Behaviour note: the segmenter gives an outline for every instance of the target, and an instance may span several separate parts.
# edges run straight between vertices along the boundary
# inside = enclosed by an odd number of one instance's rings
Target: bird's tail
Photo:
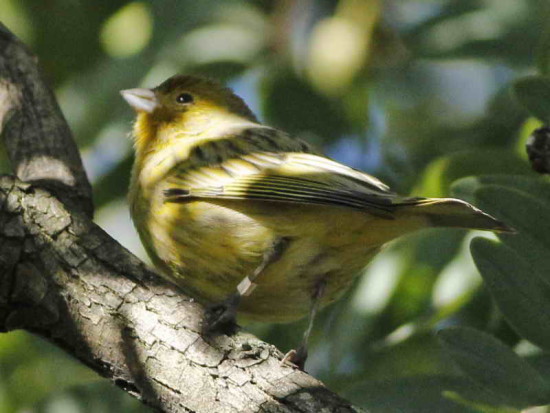
[[[397,206],[413,206],[413,208],[406,208],[407,212],[416,215],[420,215],[428,219],[431,225],[438,227],[453,227],[471,229],[487,230],[498,232],[515,232],[515,230],[504,223],[466,202],[458,199],[448,198],[412,198],[403,200]]]

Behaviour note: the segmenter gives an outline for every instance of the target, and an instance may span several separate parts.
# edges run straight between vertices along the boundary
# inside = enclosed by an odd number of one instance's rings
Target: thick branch
[[[0,328],[5,331],[20,328],[35,332],[60,346],[102,375],[146,403],[162,411],[241,412],[274,411],[280,412],[357,411],[350,404],[327,390],[318,380],[295,368],[281,363],[282,354],[275,348],[246,333],[206,338],[199,334],[203,308],[149,272],[142,263],[125,250],[82,214],[70,214],[58,200],[45,190],[5,177],[0,182],[0,273]]]
[[[36,59],[21,42],[0,23],[0,128],[3,132],[4,143],[15,174],[23,181],[40,183],[54,189],[68,187],[71,191],[59,191],[59,195],[65,196],[64,201],[79,207],[91,216],[93,210],[91,188],[84,171],[79,153],[69,128],[50,89],[44,82],[36,63]]]

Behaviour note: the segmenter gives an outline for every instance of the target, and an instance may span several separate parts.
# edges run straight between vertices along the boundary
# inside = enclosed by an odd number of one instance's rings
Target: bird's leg
[[[286,237],[279,237],[273,243],[271,247],[264,253],[262,261],[252,274],[245,277],[238,285],[236,291],[220,303],[213,304],[207,308],[203,325],[203,331],[208,334],[219,332],[230,335],[234,334],[237,330],[236,317],[237,309],[242,297],[250,295],[256,287],[255,281],[265,270],[269,265],[279,260],[289,244],[290,238]]]
[[[320,280],[315,286],[311,298],[311,306],[308,321],[308,325],[306,329],[302,340],[298,348],[289,351],[283,358],[282,363],[291,362],[297,366],[302,370],[304,369],[308,354],[308,345],[310,334],[311,334],[315,319],[319,309],[320,303],[325,291],[326,284],[326,280]]]

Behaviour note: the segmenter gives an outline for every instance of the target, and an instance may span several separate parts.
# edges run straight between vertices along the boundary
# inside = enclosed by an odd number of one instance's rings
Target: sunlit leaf
[[[528,142],[532,135],[535,130],[540,128],[545,125],[538,119],[534,117],[530,117],[524,121],[519,132],[519,138],[516,145],[516,150],[523,159],[528,159],[526,148]]]
[[[189,64],[196,65],[205,65],[218,62],[232,62],[244,64],[256,57],[265,45],[265,28],[260,24],[238,24],[223,22],[202,26],[185,34],[178,43],[176,53]]]
[[[120,9],[106,20],[101,30],[100,37],[102,45],[106,53],[114,57],[122,58],[136,54],[143,50],[149,42],[152,35],[153,27],[153,22],[151,13],[147,3],[136,1],[128,4]]]

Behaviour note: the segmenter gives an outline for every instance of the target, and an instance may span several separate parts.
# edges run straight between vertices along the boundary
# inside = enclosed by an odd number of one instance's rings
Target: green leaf
[[[452,193],[459,196],[464,199],[474,203],[476,200],[476,191],[484,186],[490,185],[495,186],[507,187],[515,189],[537,197],[543,198],[550,202],[550,182],[548,179],[534,175],[530,172],[529,176],[521,175],[487,175],[472,177],[468,177],[455,182],[452,186]]]
[[[444,375],[435,375],[433,376],[417,376],[377,381],[361,382],[342,392],[343,396],[349,399],[354,403],[372,412],[396,412],[419,413],[430,412],[463,413],[479,412],[479,410],[454,401],[451,397],[447,396],[448,392],[459,394],[461,399],[465,399],[493,405],[502,405],[503,401],[496,396],[487,392],[466,378]]]
[[[542,75],[549,76],[550,74],[550,27],[547,26],[539,42],[536,55],[536,61],[537,67],[539,71]]]
[[[443,394],[448,398],[460,404],[471,408],[480,413],[521,413],[520,410],[514,408],[510,408],[506,406],[493,406],[485,404],[478,402],[471,401],[463,397],[459,394],[455,392],[451,391],[445,391]]]
[[[550,78],[539,76],[531,76],[518,80],[513,86],[513,91],[518,101],[534,116],[546,123],[550,122]]]
[[[472,243],[471,248],[476,264],[499,308],[512,327],[523,337],[545,349],[550,349],[550,235],[542,223],[550,213],[550,185],[546,179],[518,176],[489,176],[464,179],[453,186],[454,193],[474,203],[485,211],[495,215],[519,231],[517,235],[501,235],[502,245],[483,239],[475,239]]]
[[[451,155],[439,158],[429,164],[422,178],[418,187],[414,189],[413,193],[421,196],[440,197],[448,196],[451,183],[458,179],[468,176],[487,174],[528,174],[533,173],[527,163],[516,154],[507,149],[477,149],[458,152]]]
[[[502,397],[510,406],[522,408],[528,406],[534,406],[548,403],[550,399],[549,387],[536,370],[516,354],[512,350],[490,335],[471,328],[461,328],[455,327],[439,331],[438,336],[451,357],[465,374],[478,384],[490,391]]]
[[[544,379],[548,382],[550,382],[550,353],[535,353],[525,357],[525,360],[529,362],[533,368],[535,368]]]
[[[546,217],[550,217],[550,205],[543,199],[538,196],[515,189],[505,187],[493,186],[484,186],[477,191],[476,197],[478,200],[477,204],[484,209],[488,209],[500,218],[520,232],[524,232],[528,234],[546,248],[550,249],[550,234],[546,226],[542,225]]]
[[[308,83],[286,70],[265,80],[262,90],[264,94],[263,107],[268,123],[281,128],[292,134],[312,133],[328,141],[336,140],[340,136],[351,130],[347,123],[343,109],[337,99],[332,99],[322,95],[311,87]]]
[[[529,257],[529,264],[541,277],[550,282],[550,234],[541,223],[550,213],[550,185],[546,179],[520,176],[487,176],[463,179],[453,185],[453,193],[459,197],[467,200],[518,230],[518,234],[500,236],[503,243],[514,250],[520,257]]]
[[[490,292],[502,313],[509,323],[521,336],[546,349],[550,349],[550,285],[539,277],[528,263],[512,249],[493,241],[482,238],[475,238],[471,244],[471,251],[477,266]]]

